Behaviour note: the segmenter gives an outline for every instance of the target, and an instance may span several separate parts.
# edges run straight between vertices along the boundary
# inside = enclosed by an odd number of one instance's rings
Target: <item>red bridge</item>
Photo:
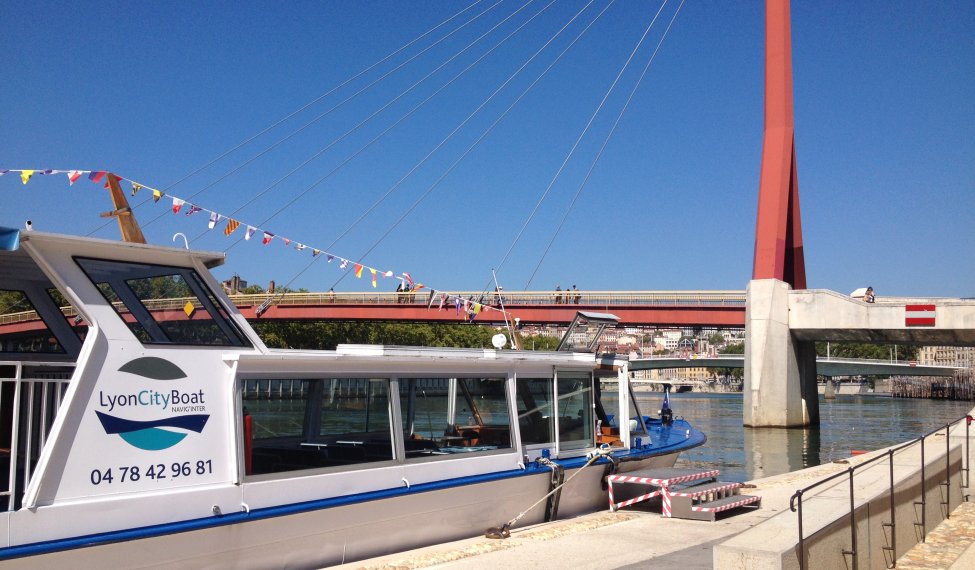
[[[445,292],[451,299],[458,297],[499,309],[503,306],[510,318],[518,318],[522,324],[568,324],[579,310],[606,312],[619,316],[621,325],[659,325],[721,327],[744,327],[745,295],[743,291],[586,291],[543,292],[505,292],[499,297],[496,293],[464,292]],[[459,322],[464,320],[452,304],[439,308],[440,291],[433,298],[429,292],[422,291],[406,293],[291,293],[273,297],[273,302],[262,314],[260,319],[294,320],[360,320],[418,322]],[[231,298],[248,319],[254,319],[257,308],[269,298],[268,294],[256,295],[236,295]],[[475,322],[504,323],[504,314],[497,310],[484,310],[477,315]]]
[[[622,326],[694,326],[724,328],[742,328],[745,320],[745,294],[741,291],[596,291],[505,292],[500,298],[496,294],[465,291],[437,292],[436,300],[431,303],[431,294],[423,290],[409,293],[305,293],[230,295],[247,320],[322,321],[368,320],[373,321],[458,323],[464,320],[452,304],[439,308],[439,296],[444,293],[452,299],[458,297],[481,303],[490,307],[476,316],[475,323],[504,324],[504,314],[497,310],[502,304],[510,319],[517,318],[523,324],[568,324],[579,310],[611,313],[619,317]],[[45,328],[33,311],[0,315],[0,334],[13,334]],[[188,299],[147,301],[146,306],[164,320],[187,318],[182,309]],[[69,319],[76,315],[72,307],[61,309]],[[256,313],[270,298],[271,303],[258,318]]]

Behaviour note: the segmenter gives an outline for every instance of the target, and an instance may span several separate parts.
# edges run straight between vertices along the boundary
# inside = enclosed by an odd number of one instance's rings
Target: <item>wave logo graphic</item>
[[[209,418],[209,414],[200,414],[182,415],[146,421],[131,420],[96,411],[97,416],[107,434],[117,434],[125,441],[138,449],[156,451],[170,448],[184,439],[189,433],[162,428],[172,428],[201,433]],[[140,357],[125,364],[118,370],[153,380],[164,381],[181,379],[187,377],[184,371],[170,361],[155,357]]]

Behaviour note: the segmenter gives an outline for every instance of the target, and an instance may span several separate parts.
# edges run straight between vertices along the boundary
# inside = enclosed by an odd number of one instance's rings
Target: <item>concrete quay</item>
[[[885,449],[845,460],[749,482],[754,488],[743,489],[742,493],[762,495],[762,508],[720,518],[715,523],[661,518],[658,503],[644,503],[613,513],[604,511],[567,520],[515,529],[507,541],[478,537],[375,558],[337,567],[347,570],[526,568],[557,566],[577,569],[634,568],[748,568],[799,568],[797,515],[788,506],[794,491],[887,453]],[[975,505],[963,502],[970,489],[963,487],[964,422],[960,423],[947,442],[943,432],[929,437],[925,446],[926,543],[921,543],[919,494],[921,451],[917,445],[896,453],[894,462],[897,568],[971,568],[975,566]],[[850,521],[849,478],[844,475],[803,495],[803,527],[809,569],[851,568],[850,545]],[[890,464],[885,457],[857,471],[854,481],[859,568],[886,568],[892,561],[889,546],[890,529],[882,525],[889,520]],[[951,484],[944,494],[946,463]],[[946,520],[944,500],[952,516]],[[944,455],[950,445],[947,463]]]

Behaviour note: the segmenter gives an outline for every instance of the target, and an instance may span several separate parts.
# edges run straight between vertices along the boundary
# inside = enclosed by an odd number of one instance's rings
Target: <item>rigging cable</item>
[[[368,250],[359,257],[360,261],[371,252],[438,186],[483,140],[510,112],[588,31],[616,1],[611,0],[587,25],[523,91],[465,151],[462,155],[451,164],[448,168],[387,230]],[[502,88],[518,74],[573,22],[593,2],[590,1],[545,44],[537,51],[511,76],[498,89]],[[348,275],[344,273],[332,286],[337,285]],[[333,244],[350,231],[351,227],[331,244]],[[496,95],[497,91],[490,96]]]
[[[568,153],[560,166],[519,231],[501,260],[496,266],[496,271],[500,272],[515,246],[520,240],[523,234],[549,193],[590,128],[599,113],[614,90],[621,77],[629,65],[668,1],[664,0],[619,72]],[[490,286],[490,282],[485,287],[485,291]]]
[[[250,137],[161,190],[167,191],[209,167],[317,103],[341,88],[392,58],[483,1],[477,0],[470,4],[417,37],[362,70],[301,107]],[[499,4],[503,0],[499,0],[495,4],[483,11],[430,46],[379,79],[381,79],[403,66],[479,18]],[[250,162],[248,161],[216,181],[190,196],[192,198],[198,195],[227,176],[238,170]],[[251,161],[264,154],[310,125],[309,123],[255,157]],[[90,236],[114,222],[110,220],[97,227],[86,235]],[[140,207],[148,202],[151,198],[147,197],[134,207]],[[164,216],[160,215],[148,222],[146,226]],[[311,122],[319,121],[323,114]]]
[[[600,148],[593,160],[583,180],[565,212],[526,284],[523,289],[527,290],[561,230],[574,207],[581,193],[586,186],[605,149],[615,133],[617,128],[642,82],[649,70],[669,32],[684,4],[684,0],[682,0],[678,6],[643,70]]]
[[[315,181],[287,203],[261,222],[261,226],[273,219],[353,160],[401,123],[415,113],[431,100],[484,59],[553,4],[555,0],[551,0],[545,7],[458,73],[418,104],[347,158],[341,162],[324,176]],[[411,91],[431,77],[488,35],[526,8],[536,0],[528,0],[525,4],[484,33],[380,108],[313,155],[300,165],[253,197],[228,215],[232,216],[267,193],[281,182],[315,159],[364,125]],[[224,254],[241,242],[239,238],[224,250]],[[209,229],[196,236],[193,241],[208,233]]]

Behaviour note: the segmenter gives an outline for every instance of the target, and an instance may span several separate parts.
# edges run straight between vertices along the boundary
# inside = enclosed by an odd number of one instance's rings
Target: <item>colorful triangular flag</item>
[[[284,245],[289,246],[291,242],[291,239],[287,238],[282,238]]]
[[[264,231],[263,234],[262,244],[264,245],[268,245],[272,240],[274,238],[274,234],[270,233],[271,232]]]
[[[155,203],[159,201],[163,195],[164,194],[160,191],[155,189],[152,190],[153,198],[153,202]]]
[[[23,184],[26,185],[31,177],[34,175],[35,171],[33,170],[22,170],[21,173],[21,179]]]
[[[209,217],[208,226],[209,229],[213,229],[217,223],[221,220],[222,216],[215,212],[211,212]]]
[[[355,275],[357,278],[361,278],[363,267],[361,264],[355,264],[354,269]]]
[[[377,270],[370,267],[370,271],[372,279],[372,284],[373,288],[377,288]]]
[[[103,177],[105,176],[106,172],[104,171],[91,171],[88,177],[92,182],[96,183],[100,182]]]
[[[131,190],[131,196],[136,196],[137,194],[143,187],[142,185],[132,181],[131,185],[132,189]]]
[[[340,269],[341,269],[345,270],[347,267],[349,263],[349,260],[345,259],[342,259],[342,263],[340,265]]]
[[[69,186],[79,179],[82,173],[81,171],[73,170],[66,173],[69,182]]]
[[[177,198],[172,198],[172,210],[174,214],[177,214],[180,210],[185,202],[181,199]]]
[[[202,208],[194,204],[191,204],[189,210],[185,213],[187,214],[184,215],[189,216],[195,213],[202,211]]]
[[[327,263],[331,263],[335,258],[335,256],[330,254],[328,254],[327,257]]]
[[[256,231],[257,228],[248,225],[245,234],[245,240],[249,240]]]
[[[229,236],[240,226],[240,222],[233,219],[228,219],[228,221],[224,231],[225,235]]]

